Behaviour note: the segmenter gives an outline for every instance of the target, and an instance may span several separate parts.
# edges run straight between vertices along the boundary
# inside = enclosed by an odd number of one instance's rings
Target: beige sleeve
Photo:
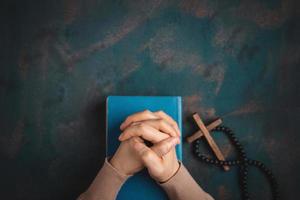
[[[166,191],[170,200],[213,200],[213,198],[200,187],[195,181],[187,170],[183,165],[182,162],[180,166],[180,167],[176,174],[169,180],[167,182],[159,184],[163,187],[162,188]]]
[[[119,172],[109,163],[107,159],[106,159],[104,164],[103,166],[90,186],[87,190],[87,191],[80,195],[77,200],[115,200],[118,193],[118,192],[123,184],[130,176],[124,175]]]

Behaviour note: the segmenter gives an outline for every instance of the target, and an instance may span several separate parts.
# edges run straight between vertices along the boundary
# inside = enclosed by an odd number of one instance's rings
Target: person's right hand
[[[150,148],[146,146],[143,142],[136,142],[133,147],[136,152],[140,157],[143,163],[147,168],[150,175],[154,179],[159,182],[165,182],[171,178],[177,171],[179,168],[179,163],[177,159],[175,148],[175,145],[179,143],[179,139],[175,140],[175,143],[173,139],[174,138],[167,138]]]
[[[133,139],[139,136],[146,140],[150,141],[154,144],[151,148],[146,146],[143,141],[139,140],[134,140],[132,144],[133,148],[140,157],[143,163],[147,168],[149,173],[156,181],[160,182],[164,182],[170,179],[176,172],[179,168],[179,163],[177,159],[176,152],[174,146],[180,142],[179,138],[180,132],[177,123],[169,116],[165,113],[161,111],[155,112],[146,111],[129,116],[121,126],[123,133],[119,136],[120,141],[125,141],[129,139]],[[157,130],[155,131],[146,131],[148,127],[156,128],[165,132],[172,136],[170,139],[168,135],[157,134]],[[140,128],[145,131],[136,131],[136,126]],[[159,137],[159,135],[163,136],[168,138]],[[174,137],[178,140],[174,142]],[[174,127],[171,130],[170,127]]]

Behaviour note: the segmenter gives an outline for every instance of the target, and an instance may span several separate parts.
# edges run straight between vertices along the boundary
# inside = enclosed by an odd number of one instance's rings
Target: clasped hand
[[[127,175],[131,175],[146,167],[151,177],[160,182],[164,182],[170,179],[176,172],[179,168],[179,164],[176,155],[175,146],[180,143],[180,131],[178,125],[172,118],[162,111],[152,112],[146,109],[145,111],[137,113],[127,117],[125,121],[121,124],[120,128],[122,132],[119,138],[121,144],[112,158],[111,157],[110,163],[120,172]],[[145,140],[150,142],[153,144],[150,148],[145,144]]]

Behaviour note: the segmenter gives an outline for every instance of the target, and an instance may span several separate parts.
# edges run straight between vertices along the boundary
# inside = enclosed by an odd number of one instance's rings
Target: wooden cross
[[[190,143],[197,139],[202,137],[203,136],[205,137],[209,145],[213,151],[216,157],[220,160],[225,161],[225,158],[214,140],[213,139],[209,132],[209,131],[213,129],[222,123],[222,121],[223,120],[219,119],[213,122],[206,127],[202,121],[200,117],[196,112],[193,116],[193,117],[197,124],[200,129],[201,130],[199,130],[191,136],[187,138],[187,141]],[[224,170],[227,171],[230,169],[229,166],[223,166]]]

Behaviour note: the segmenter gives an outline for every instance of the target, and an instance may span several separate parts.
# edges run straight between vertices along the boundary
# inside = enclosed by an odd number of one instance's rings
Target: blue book
[[[121,132],[119,127],[126,117],[134,113],[142,111],[147,109],[154,112],[155,111],[162,110],[173,118],[178,124],[181,131],[182,129],[182,118],[181,120],[182,110],[181,97],[177,96],[109,96],[107,99],[107,112],[106,148],[106,156],[111,157],[117,149],[120,143],[118,139]],[[149,175],[146,169],[144,169],[128,179],[122,187],[117,196],[117,200],[167,200],[168,198],[164,191]],[[182,161],[182,148],[181,143],[175,147],[178,159]]]

